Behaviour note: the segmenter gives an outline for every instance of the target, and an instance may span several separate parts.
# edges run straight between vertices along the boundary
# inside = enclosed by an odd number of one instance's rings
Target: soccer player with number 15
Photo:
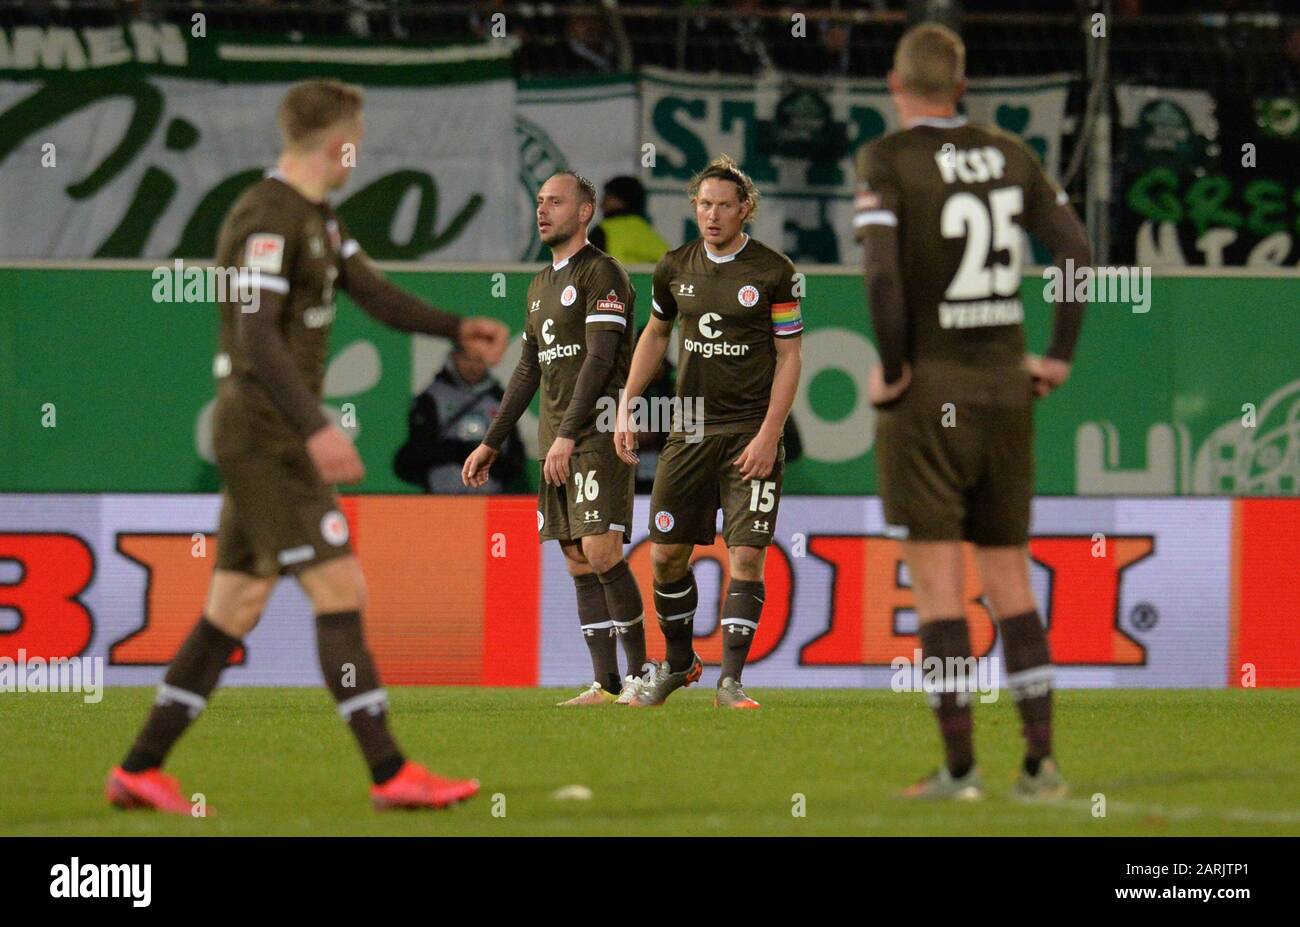
[[[800,375],[802,321],[793,264],[786,256],[751,238],[743,229],[754,217],[760,195],[750,178],[725,154],[695,176],[688,190],[702,237],[664,255],[654,272],[652,316],[636,347],[619,416],[615,445],[622,459],[634,464],[636,440],[629,414],[630,402],[646,388],[664,356],[674,321],[680,317],[680,367],[676,390],[683,409],[703,406],[702,438],[686,437],[684,415],[675,421],[659,461],[652,494],[650,531],[656,608],[668,655],[631,706],[661,705],[672,692],[701,678],[702,664],[693,649],[693,620],[699,595],[689,563],[694,545],[714,543],[717,508],[724,511],[723,535],[729,552],[730,580],[722,611],[723,658],[715,705],[752,710],[760,705],[741,688],[741,674],[757,629],[763,605],[765,552],[773,539],[782,484],[784,453],[781,438]]]

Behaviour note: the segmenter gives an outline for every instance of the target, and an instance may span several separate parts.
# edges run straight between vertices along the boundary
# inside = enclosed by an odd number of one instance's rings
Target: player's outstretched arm
[[[629,406],[631,400],[642,394],[652,380],[666,353],[673,323],[653,315],[638,339],[631,362],[627,382],[619,402],[615,438],[615,450],[625,463],[635,464],[638,460],[635,450],[637,445],[635,433],[631,429]]]
[[[480,359],[488,366],[494,366],[501,361],[509,338],[509,328],[496,319],[485,317],[468,317],[461,320],[456,340],[461,344],[470,355]]]
[[[464,317],[439,309],[398,287],[380,273],[352,240],[345,244],[346,261],[343,288],[365,312],[382,323],[399,330],[432,335],[458,341],[470,352],[490,366],[500,362],[508,340],[508,328],[499,321],[484,317]]]
[[[501,446],[511,434],[517,422],[533,399],[541,380],[541,369],[534,346],[525,338],[524,349],[504,393],[501,404],[483,441],[467,458],[462,471],[462,480],[465,485],[477,488],[485,484],[489,476],[489,469],[499,454]]]

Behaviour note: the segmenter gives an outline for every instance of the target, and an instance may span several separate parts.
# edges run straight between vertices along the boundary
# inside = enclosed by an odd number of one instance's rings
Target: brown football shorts
[[[538,532],[541,540],[572,540],[618,530],[623,533],[624,543],[630,543],[635,477],[635,468],[623,462],[614,452],[612,440],[607,445],[591,451],[575,451],[570,458],[570,475],[564,486],[554,486],[542,480],[538,491]]]
[[[959,364],[917,365],[910,385],[897,402],[879,412],[875,449],[878,484],[889,536],[918,541],[970,541],[981,546],[1021,546],[1028,542],[1033,482],[1033,416],[1032,379],[1018,368],[983,371]]]
[[[763,479],[744,480],[734,463],[755,435],[755,431],[707,436],[696,442],[689,441],[681,434],[670,435],[660,455],[654,481],[650,513],[650,538],[658,544],[712,544],[715,538],[717,510],[723,510],[723,536],[727,546],[765,547],[772,544],[780,501],[784,463],[784,445],[780,441],[773,472]]]

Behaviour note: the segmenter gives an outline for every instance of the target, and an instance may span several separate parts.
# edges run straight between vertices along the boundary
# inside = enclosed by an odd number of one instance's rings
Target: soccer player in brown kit
[[[869,398],[880,410],[876,442],[878,481],[888,533],[900,540],[913,587],[922,653],[953,668],[973,665],[963,597],[963,541],[972,542],[985,596],[1001,636],[1008,685],[1018,708],[1028,749],[1013,794],[1026,799],[1061,797],[1067,789],[1052,755],[1051,666],[1048,643],[1031,589],[1027,544],[1033,483],[1033,402],[1066,382],[1082,321],[1082,304],[1057,303],[1051,344],[1045,358],[1027,355],[1022,323],[1022,229],[1031,232],[1052,252],[1056,265],[1086,266],[1091,259],[1083,225],[1024,142],[994,127],[969,124],[956,111],[964,88],[964,43],[951,29],[928,23],[911,30],[900,40],[888,82],[904,128],[867,144],[858,152],[854,228],[864,250],[865,280],[882,362],[872,373]],[[953,672],[943,692],[930,693],[946,752],[946,766],[903,792],[912,798],[973,800],[984,794],[973,755],[970,679]]]
[[[406,759],[388,729],[386,695],[363,637],[364,579],[348,544],[349,531],[331,484],[360,481],[364,467],[348,436],[323,416],[320,403],[336,287],[346,291],[369,315],[394,328],[455,339],[490,363],[500,360],[509,334],[505,326],[489,319],[463,319],[431,307],[388,282],[373,268],[326,198],[347,181],[363,131],[361,91],[334,81],[307,81],[288,90],[277,115],[284,146],[277,170],[245,191],[228,212],[219,234],[216,265],[246,272],[253,291],[221,304],[214,437],[215,454],[225,486],[218,535],[218,555],[204,614],[168,668],[149,716],[121,766],[110,771],[105,791],[112,804],[188,814],[192,806],[174,778],[160,771],[167,754],[205,706],[231,654],[257,623],[280,574],[294,575],[311,601],[316,616],[319,658],[324,680],[359,745],[374,780],[371,797],[376,807],[441,807],[474,795],[477,781],[443,778]]]
[[[730,578],[721,616],[723,655],[715,706],[740,709],[760,707],[741,687],[741,676],[763,607],[765,553],[775,530],[782,483],[784,455],[781,437],[800,376],[802,319],[793,264],[786,256],[749,237],[743,229],[755,214],[760,194],[748,176],[724,154],[695,176],[688,188],[701,237],[663,256],[654,273],[652,316],[636,347],[615,442],[623,459],[635,464],[635,422],[631,418],[631,401],[645,389],[664,356],[675,319],[681,321],[677,398],[682,402],[658,462],[652,494],[650,535],[658,617],[668,654],[632,706],[661,705],[674,690],[699,680],[703,665],[693,649],[693,620],[699,598],[690,562],[694,545],[714,542],[717,508],[723,509],[723,534],[729,555]],[[702,402],[702,421],[686,421]]]
[[[523,353],[484,441],[465,461],[462,480],[473,487],[484,483],[500,447],[540,386],[539,448],[545,451],[538,505],[539,539],[558,539],[576,588],[579,619],[593,665],[593,682],[561,706],[592,706],[627,702],[639,693],[648,673],[641,592],[623,556],[623,545],[629,541],[636,469],[620,460],[613,450],[613,428],[618,396],[626,380],[633,342],[635,294],[622,265],[587,241],[587,229],[595,209],[595,189],[587,179],[566,170],[550,177],[538,192],[536,217],[541,240],[552,249],[552,263],[537,274],[528,288]],[[616,639],[622,641],[628,665],[628,675],[620,681]]]

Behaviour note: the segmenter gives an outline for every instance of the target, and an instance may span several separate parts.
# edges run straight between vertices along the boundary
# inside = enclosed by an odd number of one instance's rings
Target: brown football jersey
[[[729,434],[758,429],[767,413],[775,369],[775,338],[794,338],[802,334],[801,306],[796,291],[794,264],[784,255],[747,236],[740,250],[720,259],[708,252],[703,241],[698,239],[667,253],[657,264],[653,279],[653,314],[668,323],[680,318],[677,396],[703,402],[703,434]]]
[[[275,293],[283,302],[279,325],[287,350],[304,384],[319,404],[328,354],[329,333],[335,314],[335,290],[345,285],[348,260],[360,260],[364,257],[329,203],[313,203],[273,174],[249,188],[233,205],[219,232],[215,264],[220,269],[236,268],[249,275],[258,300]],[[302,438],[269,395],[264,384],[253,374],[253,365],[239,334],[241,316],[256,309],[256,303],[245,304],[234,293],[220,305],[219,351],[213,369],[220,382],[217,402],[237,404],[240,414],[218,414],[218,421],[249,433],[236,437],[229,428],[219,429],[213,440],[245,444],[248,437],[270,442],[301,443]]]
[[[532,279],[527,292],[528,309],[524,332],[526,350],[536,351],[541,370],[538,458],[547,454],[569,405],[586,353],[587,331],[615,331],[623,334],[603,395],[610,401],[599,400],[575,437],[575,450],[585,451],[612,444],[613,413],[621,390],[626,384],[632,350],[635,292],[623,267],[614,259],[589,243],[565,261],[547,266]],[[598,428],[603,413],[609,428]]]
[[[1024,310],[1020,295],[1025,249],[1024,232],[1045,228],[1067,197],[1047,176],[1034,154],[1018,137],[994,127],[967,123],[963,117],[926,119],[864,145],[856,155],[858,185],[854,210],[854,231],[861,240],[873,224],[897,226],[898,258],[908,322],[908,355],[913,361],[946,360],[977,366],[1019,366],[1025,353]]]

